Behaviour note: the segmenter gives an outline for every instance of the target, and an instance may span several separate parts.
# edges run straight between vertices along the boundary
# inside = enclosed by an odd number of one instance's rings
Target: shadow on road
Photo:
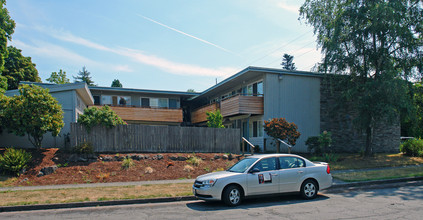
[[[328,192],[331,193],[335,193],[342,196],[350,198],[355,197],[364,193],[366,193],[369,197],[386,196],[395,195],[400,196],[401,199],[406,200],[423,200],[423,194],[421,193],[423,188],[423,181],[416,181],[414,182],[409,182],[389,184],[384,184],[362,187],[355,187],[340,189],[329,189]]]
[[[225,210],[258,208],[275,206],[286,205],[311,202],[321,200],[325,200],[330,198],[324,195],[319,194],[314,200],[305,200],[300,197],[301,196],[295,195],[274,196],[270,197],[248,198],[243,201],[242,204],[236,207],[232,207],[226,206],[223,202],[215,201],[200,201],[186,204],[187,207],[193,210],[200,211],[218,211]]]

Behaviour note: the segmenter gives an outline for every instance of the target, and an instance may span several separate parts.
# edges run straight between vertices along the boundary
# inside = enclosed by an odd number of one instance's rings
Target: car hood
[[[212,179],[219,179],[232,176],[240,175],[242,173],[231,172],[225,171],[221,171],[219,172],[215,172],[202,175],[197,177],[196,181],[202,181]]]

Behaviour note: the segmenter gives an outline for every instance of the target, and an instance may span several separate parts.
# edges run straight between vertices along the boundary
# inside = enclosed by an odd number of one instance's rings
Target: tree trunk
[[[280,143],[277,139],[276,142],[276,153],[280,153]]]
[[[366,136],[365,151],[365,155],[363,156],[368,157],[369,157],[373,156],[372,143],[372,129],[370,125],[366,128]]]

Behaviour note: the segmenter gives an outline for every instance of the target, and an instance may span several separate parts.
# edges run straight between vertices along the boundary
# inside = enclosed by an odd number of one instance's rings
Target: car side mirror
[[[257,168],[254,168],[250,170],[249,173],[253,173],[252,174],[260,172],[261,171]]]

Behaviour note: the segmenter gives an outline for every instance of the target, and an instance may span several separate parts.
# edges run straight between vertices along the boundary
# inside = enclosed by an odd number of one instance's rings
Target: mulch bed
[[[18,186],[41,185],[71,184],[86,183],[109,182],[143,181],[152,180],[191,179],[203,174],[217,170],[225,170],[242,158],[237,155],[233,155],[234,159],[230,160],[222,157],[225,154],[217,153],[154,153],[142,153],[149,159],[133,160],[134,166],[128,169],[122,169],[122,161],[104,161],[100,159],[107,157],[120,158],[128,156],[132,156],[135,154],[104,154],[96,155],[99,159],[95,159],[90,162],[67,162],[72,155],[57,149],[41,149],[39,150],[28,150],[32,155],[32,160],[26,172],[18,177],[14,184]],[[202,162],[197,166],[192,165],[187,161],[175,161],[174,157],[184,157],[188,158],[194,156],[202,158]],[[55,165],[59,167],[54,173],[48,175],[37,177],[42,168]],[[153,173],[146,173],[146,167],[152,167]],[[160,154],[163,159],[158,160],[156,156]],[[185,165],[190,165],[193,169],[186,169]],[[217,159],[217,156],[221,157]]]

